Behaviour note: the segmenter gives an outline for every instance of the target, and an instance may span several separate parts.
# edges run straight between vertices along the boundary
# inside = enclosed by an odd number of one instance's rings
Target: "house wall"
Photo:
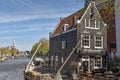
[[[78,54],[80,54],[80,59],[79,59],[81,64],[80,69],[82,69],[84,72],[84,62],[87,61],[87,58],[86,60],[82,57],[85,57],[83,56],[88,57],[89,60],[88,61],[88,72],[91,71],[97,67],[95,67],[95,63],[94,60],[95,62],[95,57],[99,57],[98,56],[102,58],[101,61],[101,67],[99,67],[97,68],[106,67],[106,58],[105,56],[107,48],[107,31],[105,30],[106,28],[105,29],[105,24],[102,19],[97,9],[97,7],[96,9],[94,3],[91,3],[91,6],[88,7],[87,10],[83,16],[80,20],[81,22],[77,24],[77,42],[81,41],[81,42],[77,50],[78,50]],[[94,29],[84,27],[87,26],[84,24],[89,24],[89,22],[85,22],[85,19],[89,20],[90,19],[94,20],[98,20],[100,21],[100,25],[99,29]],[[90,48],[85,48],[81,46],[82,44],[82,38],[81,36],[83,35],[90,35]],[[96,36],[102,36],[103,38],[103,47],[101,48],[95,48],[95,39],[94,37]],[[94,8],[94,13],[92,17],[91,16],[91,8]],[[87,50],[85,49],[90,50],[94,52],[88,52],[90,51],[84,52],[84,50]],[[95,51],[99,50],[102,52],[97,52]],[[91,25],[94,26],[94,24]]]
[[[69,31],[64,32],[59,34],[60,35],[50,37],[50,50],[49,59],[50,57],[50,60],[52,55],[54,60],[53,61],[53,66],[54,64],[53,69],[57,71],[60,67],[62,64],[62,59],[61,59],[63,56],[63,63],[67,57],[75,46],[77,41],[77,32],[75,27],[74,29],[72,29]],[[65,72],[68,68],[69,64],[71,61],[72,60],[73,62],[75,55],[74,53],[72,56],[65,66],[67,67],[64,67],[64,70],[61,70]],[[62,41],[66,41],[66,48],[64,49],[62,49]],[[55,57],[56,56],[58,56],[58,63],[56,66]]]

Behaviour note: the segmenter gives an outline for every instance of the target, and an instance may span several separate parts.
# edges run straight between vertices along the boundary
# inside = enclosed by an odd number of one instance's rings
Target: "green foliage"
[[[41,43],[41,45],[37,52],[37,55],[46,55],[48,53],[49,49],[49,43],[48,39],[44,38],[41,38],[39,42],[35,43],[32,48],[31,53],[33,54],[37,48],[40,43]]]
[[[11,49],[10,52],[13,57],[14,55],[19,53],[19,51],[15,49]]]
[[[70,65],[71,70],[74,71],[77,69],[78,65],[78,63],[76,62],[71,62]]]
[[[9,50],[9,49],[5,47],[1,47],[0,50],[0,55],[4,55],[9,54],[13,56],[14,55],[19,53],[19,51],[15,49],[13,49],[13,48]]]
[[[2,55],[5,54],[9,54],[10,52],[6,47],[2,47],[1,49],[0,47],[0,51]]]

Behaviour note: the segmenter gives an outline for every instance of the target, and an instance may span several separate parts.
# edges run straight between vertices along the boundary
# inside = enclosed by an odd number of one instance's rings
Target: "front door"
[[[83,56],[82,59],[82,68],[84,72],[87,72],[88,71],[89,73],[90,69],[90,60],[89,56]]]
[[[83,61],[83,70],[84,72],[88,71],[88,61]]]

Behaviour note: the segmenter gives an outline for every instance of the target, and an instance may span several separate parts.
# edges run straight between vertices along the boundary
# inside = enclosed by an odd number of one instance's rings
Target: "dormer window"
[[[63,24],[62,31],[64,31],[62,32],[67,31],[68,24]]]

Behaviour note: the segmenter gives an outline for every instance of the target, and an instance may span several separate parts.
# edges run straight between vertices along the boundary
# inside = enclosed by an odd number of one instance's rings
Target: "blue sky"
[[[0,0],[0,47],[2,47],[11,46],[14,40],[16,41],[17,49],[21,51],[27,50],[31,50],[32,46],[38,41],[41,39],[39,38],[45,37],[49,38],[49,32],[51,32],[55,27],[60,18],[60,17],[64,17],[63,18],[75,12],[83,7],[83,2],[78,2],[75,0]]]

